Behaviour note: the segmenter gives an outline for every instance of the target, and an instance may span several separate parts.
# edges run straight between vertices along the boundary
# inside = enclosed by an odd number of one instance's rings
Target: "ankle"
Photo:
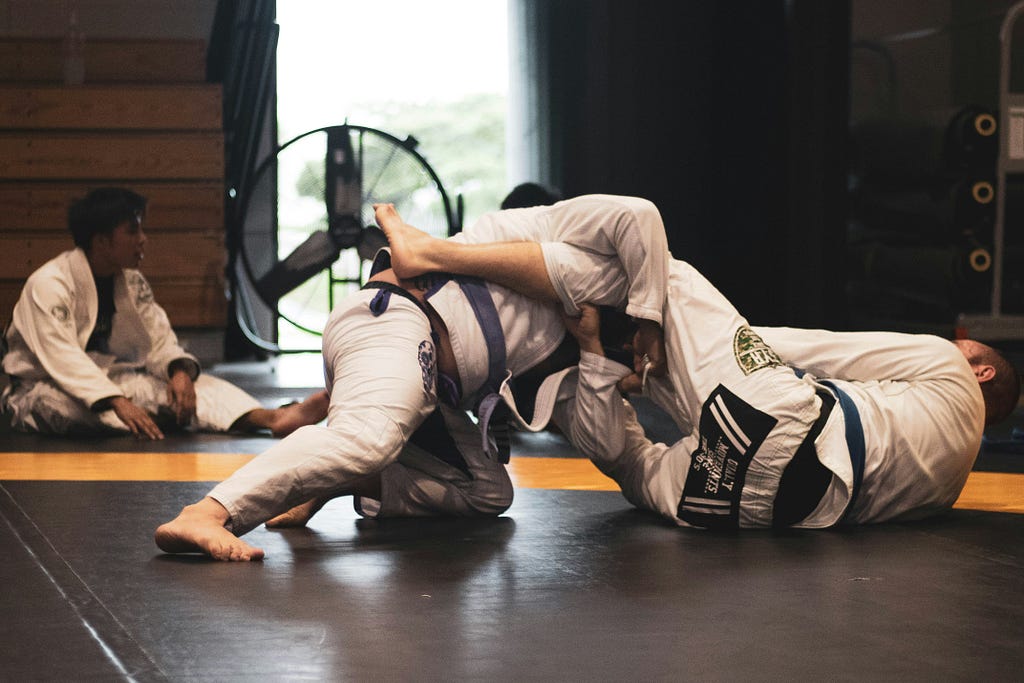
[[[213,498],[205,497],[198,502],[185,506],[182,510],[181,516],[190,517],[202,517],[214,521],[223,526],[230,519],[230,515],[225,507]]]

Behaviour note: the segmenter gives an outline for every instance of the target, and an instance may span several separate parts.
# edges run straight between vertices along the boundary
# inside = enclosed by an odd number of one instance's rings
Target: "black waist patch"
[[[823,429],[836,403],[835,396],[825,389],[818,389],[817,393],[822,402],[819,416],[812,425],[807,435],[784,470],[780,478],[778,491],[773,507],[773,527],[783,527],[797,524],[812,513],[826,493],[833,478],[832,472],[820,462],[814,442]]]
[[[410,438],[409,441],[443,462],[458,469],[470,477],[472,476],[467,462],[460,452],[457,444],[449,432],[440,408],[436,408],[415,431]]]
[[[677,512],[678,518],[692,525],[714,529],[738,529],[740,499],[748,467],[758,449],[779,420],[758,410],[719,385],[703,404],[699,424],[700,445],[691,455],[691,462]]]

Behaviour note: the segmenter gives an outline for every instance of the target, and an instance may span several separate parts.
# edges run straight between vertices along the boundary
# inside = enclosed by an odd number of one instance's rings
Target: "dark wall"
[[[849,153],[849,122],[850,5],[847,1],[793,0],[788,5],[787,23],[789,52],[786,64],[789,143],[787,149],[786,185],[788,199],[786,248],[787,282],[784,322],[795,326],[846,329],[850,327],[846,289]]]
[[[825,324],[830,313],[819,302],[822,283],[793,273],[792,242],[804,242],[808,229],[815,232],[813,257],[821,259],[824,246],[818,231],[841,231],[843,225],[794,226],[791,222],[792,170],[792,86],[805,87],[808,77],[793,79],[791,24],[804,3],[779,0],[703,1],[641,0],[629,3],[612,0],[541,0],[552,38],[548,68],[553,126],[553,175],[566,195],[600,192],[639,195],[653,200],[663,213],[673,256],[692,262],[714,282],[753,323]],[[823,182],[843,183],[844,170],[834,169],[831,161],[816,165],[819,173],[828,166]],[[848,20],[847,3],[807,3],[828,5],[827,13]],[[845,103],[845,66],[826,63],[840,70],[833,84]],[[841,20],[839,42],[845,52],[847,26]],[[843,140],[828,141],[826,149],[842,149]],[[815,58],[804,45],[800,59]],[[837,112],[842,128],[846,122],[844,110]],[[816,19],[813,31],[823,28]]]

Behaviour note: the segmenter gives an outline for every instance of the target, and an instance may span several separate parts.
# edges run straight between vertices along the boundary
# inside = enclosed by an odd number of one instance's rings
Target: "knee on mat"
[[[475,507],[480,515],[496,516],[505,512],[513,504],[514,490],[510,479],[506,476],[488,488],[485,495],[478,496]]]

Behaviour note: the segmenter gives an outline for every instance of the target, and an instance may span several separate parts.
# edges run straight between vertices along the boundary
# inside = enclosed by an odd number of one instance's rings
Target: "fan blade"
[[[327,231],[321,230],[313,233],[287,257],[274,265],[272,269],[255,283],[256,290],[267,303],[274,302],[335,262],[340,254],[340,249],[331,238]]]
[[[331,217],[328,233],[332,241],[339,249],[343,249],[355,246],[360,242],[363,228],[356,215],[336,215]]]
[[[357,247],[357,251],[360,259],[367,261],[371,261],[379,250],[389,245],[386,237],[382,230],[375,226],[369,225],[363,229],[361,238]]]
[[[359,219],[362,207],[362,184],[361,171],[351,143],[350,130],[346,125],[328,131],[325,161],[325,200],[329,229],[332,237],[340,248],[354,247],[359,241],[361,228]]]

